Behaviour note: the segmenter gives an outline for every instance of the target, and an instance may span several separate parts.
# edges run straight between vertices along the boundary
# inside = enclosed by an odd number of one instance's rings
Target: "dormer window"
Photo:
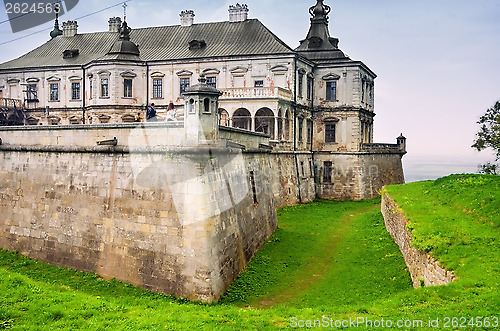
[[[79,50],[77,49],[73,49],[71,50],[65,50],[63,53],[63,59],[68,59],[77,57],[79,54]]]
[[[203,40],[191,40],[193,41],[189,42],[189,49],[192,50],[198,50],[202,49],[206,47],[206,42]]]

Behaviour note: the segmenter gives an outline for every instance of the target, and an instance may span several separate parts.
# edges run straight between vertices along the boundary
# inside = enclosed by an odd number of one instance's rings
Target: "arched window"
[[[278,114],[278,122],[277,120],[278,126],[277,130],[278,134],[277,139],[279,140],[283,140],[283,110],[281,109],[279,109]]]
[[[210,107],[210,100],[207,98],[205,98],[204,101],[204,111],[205,113],[209,113],[211,112]]]
[[[284,140],[290,140],[290,113],[288,109],[285,111],[284,122]]]
[[[222,126],[229,126],[229,114],[226,110],[221,108],[218,112],[219,116],[219,125]]]
[[[270,135],[271,139],[274,139],[274,114],[272,110],[268,108],[262,108],[257,111],[255,118],[255,131],[258,132],[264,133],[268,135]]]
[[[249,111],[247,109],[243,108],[239,108],[234,112],[233,117],[233,127],[249,130],[251,129],[251,115]]]

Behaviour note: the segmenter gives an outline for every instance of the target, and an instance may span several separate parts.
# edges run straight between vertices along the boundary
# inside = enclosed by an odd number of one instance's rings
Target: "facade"
[[[51,40],[19,58],[0,65],[0,98],[23,100],[25,111],[25,125],[79,125],[133,122],[138,112],[144,118],[147,105],[155,103],[159,120],[164,121],[169,103],[177,110],[176,121],[184,121],[185,90],[202,76],[206,77],[207,84],[219,90],[219,125],[267,134],[277,160],[281,157],[295,157],[296,171],[302,179],[298,185],[298,200],[279,196],[277,206],[309,200],[311,189],[314,196],[337,199],[360,199],[374,197],[382,185],[404,182],[401,158],[405,152],[405,137],[399,137],[397,144],[373,144],[374,82],[376,76],[363,62],[351,60],[338,47],[339,40],[330,36],[328,25],[329,7],[320,0],[310,9],[311,27],[306,37],[294,51],[256,19],[248,19],[248,7],[244,5],[230,6],[228,22],[194,24],[194,11],[182,11],[181,25],[133,29],[119,18],[110,18],[108,31],[78,35],[78,23],[73,21],[63,23],[63,32],[57,26],[51,33]]]

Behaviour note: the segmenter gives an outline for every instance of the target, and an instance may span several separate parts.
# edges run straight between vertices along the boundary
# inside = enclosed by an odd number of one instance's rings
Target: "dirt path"
[[[352,220],[357,216],[364,213],[381,208],[378,204],[364,208],[345,213],[337,224],[331,228],[329,236],[332,240],[327,242],[323,250],[323,254],[313,256],[306,262],[302,266],[295,276],[293,281],[285,290],[254,302],[249,306],[256,308],[271,308],[277,305],[286,303],[298,297],[322,279],[332,262],[333,258],[337,252],[337,247],[347,232],[350,231]]]

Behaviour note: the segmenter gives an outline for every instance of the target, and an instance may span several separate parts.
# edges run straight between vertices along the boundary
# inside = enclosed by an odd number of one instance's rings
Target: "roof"
[[[280,54],[294,55],[296,53],[268,29],[258,19],[251,19],[241,22],[223,22],[194,24],[190,26],[168,26],[133,29],[130,34],[130,40],[139,46],[140,60],[145,61],[160,61],[222,57]],[[78,34],[72,37],[59,36],[50,40],[32,51],[16,59],[0,64],[0,70],[48,67],[75,66],[80,66],[88,64],[93,61],[111,59],[108,54],[115,43],[121,35],[115,32],[97,32],[95,33]],[[63,51],[79,49],[79,56],[63,59]],[[190,47],[196,40],[201,47]]]

